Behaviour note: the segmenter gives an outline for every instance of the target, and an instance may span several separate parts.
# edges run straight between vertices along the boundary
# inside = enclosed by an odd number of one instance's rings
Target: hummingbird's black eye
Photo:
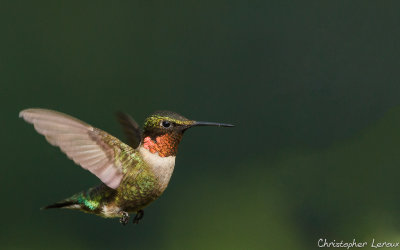
[[[171,126],[171,123],[168,121],[162,121],[161,125],[166,128],[167,128]]]

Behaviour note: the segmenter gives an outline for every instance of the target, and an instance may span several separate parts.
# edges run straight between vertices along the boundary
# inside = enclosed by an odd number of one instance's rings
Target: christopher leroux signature
[[[362,242],[358,242],[354,239],[350,242],[346,242],[342,240],[338,241],[334,240],[330,241],[325,238],[319,238],[317,244],[319,248],[344,248],[348,249],[353,248],[363,248],[368,246],[372,248],[396,248],[400,247],[399,242],[394,242],[378,241],[373,238],[370,244],[366,241]]]

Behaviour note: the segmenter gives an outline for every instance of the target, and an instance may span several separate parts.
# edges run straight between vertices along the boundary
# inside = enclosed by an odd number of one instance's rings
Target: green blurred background
[[[269,1],[112,1],[2,1],[0,5],[0,67],[1,155],[2,159],[0,249],[7,249],[263,249],[316,249],[318,239],[356,241],[400,241],[400,225],[400,74],[400,4],[386,1],[317,1],[313,2]],[[193,119],[234,123],[235,129],[201,128],[188,131],[180,146],[174,175],[164,195],[145,210],[146,215],[141,224],[122,227],[117,221],[68,210],[39,211],[41,207],[99,183],[96,177],[76,166],[57,149],[50,146],[32,127],[18,118],[18,111],[30,107],[50,108],[73,115],[120,138],[124,138],[113,114],[119,110],[128,112],[140,123],[153,111],[161,109],[173,110]]]

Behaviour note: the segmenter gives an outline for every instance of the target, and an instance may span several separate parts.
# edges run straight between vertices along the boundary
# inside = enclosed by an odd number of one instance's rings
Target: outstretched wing
[[[111,188],[116,189],[119,185],[124,174],[124,166],[129,157],[125,156],[130,154],[133,149],[119,141],[118,139],[110,135],[105,132],[68,115],[55,111],[43,109],[27,109],[20,112],[19,116],[28,122],[33,124],[35,128],[40,134],[44,135],[49,143],[60,148],[65,154],[77,164],[88,170],[98,177],[101,181]]]
[[[118,112],[116,115],[118,120],[121,125],[126,136],[128,140],[128,144],[132,147],[136,149],[139,145],[141,141],[141,134],[139,126],[135,120],[129,115],[121,112]]]

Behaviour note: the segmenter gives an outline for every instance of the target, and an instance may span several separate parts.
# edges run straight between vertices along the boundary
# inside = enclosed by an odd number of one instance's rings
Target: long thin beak
[[[230,124],[221,123],[209,122],[199,121],[195,121],[193,125],[191,126],[210,126],[227,127],[234,127],[234,125]]]

